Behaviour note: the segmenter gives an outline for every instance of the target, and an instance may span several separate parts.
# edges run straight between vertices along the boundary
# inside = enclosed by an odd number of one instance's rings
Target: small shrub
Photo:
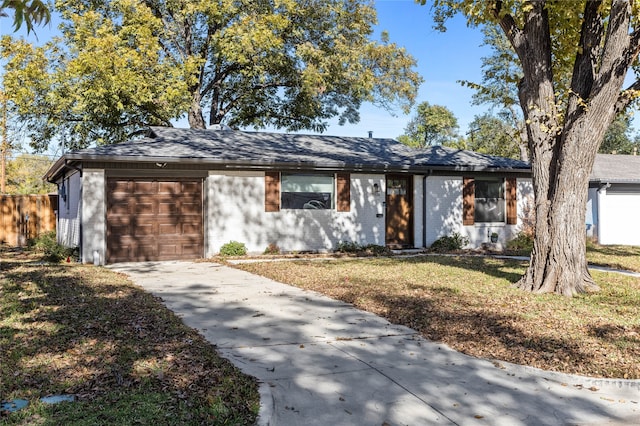
[[[392,253],[390,249],[388,247],[380,245],[374,244],[369,244],[364,247],[365,251],[366,251],[376,256],[389,255]]]
[[[274,243],[270,243],[267,247],[264,252],[265,255],[276,255],[281,253],[281,251],[279,247]]]
[[[44,260],[55,263],[62,261],[62,260],[70,257],[77,258],[77,249],[63,246],[58,244],[55,231],[51,231],[43,234],[30,241],[30,245],[33,250],[38,253],[42,253]]]
[[[364,255],[368,254],[378,256],[383,255],[387,255],[391,254],[391,250],[385,246],[374,244],[369,244],[363,245],[356,242],[344,242],[339,242],[335,251],[342,253],[356,253]]]
[[[337,246],[336,251],[342,253],[356,253],[360,252],[364,250],[364,247],[358,243],[354,242],[342,241],[340,241]]]
[[[235,241],[231,241],[223,245],[220,250],[220,255],[225,256],[242,256],[246,255],[247,251],[245,244],[240,242]]]
[[[463,236],[456,232],[449,236],[443,236],[434,241],[430,247],[431,250],[440,253],[460,250],[469,243],[469,238]]]
[[[534,241],[533,236],[526,232],[522,231],[517,234],[515,238],[507,242],[507,246],[506,247],[508,251],[512,251],[516,252],[529,254],[533,249],[533,245]]]

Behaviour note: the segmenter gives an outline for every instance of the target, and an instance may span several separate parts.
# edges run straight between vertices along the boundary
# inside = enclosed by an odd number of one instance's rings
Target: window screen
[[[475,222],[505,222],[505,206],[504,183],[504,179],[487,179],[477,178],[475,181]]]

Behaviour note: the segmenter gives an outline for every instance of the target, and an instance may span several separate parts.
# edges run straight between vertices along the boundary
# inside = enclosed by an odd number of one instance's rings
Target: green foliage
[[[41,24],[45,25],[50,22],[50,12],[46,4],[40,0],[2,0],[0,3],[0,17],[8,17],[7,9],[12,9],[14,16],[13,24],[14,28],[14,31],[18,31],[24,23],[29,34],[33,30],[34,24],[37,25]]]
[[[45,260],[53,263],[57,263],[68,258],[73,258],[77,261],[78,249],[76,248],[71,248],[63,246],[57,243],[56,232],[52,231],[50,232],[44,233],[30,242],[30,246],[37,252],[42,254]]]
[[[495,26],[487,26],[482,29],[484,36],[484,45],[490,46],[492,50],[491,56],[483,57],[481,66],[482,76],[481,82],[459,81],[462,85],[473,89],[472,104],[477,105],[489,105],[497,110],[496,115],[486,114],[476,117],[469,127],[468,149],[488,154],[497,155],[513,158],[528,159],[527,137],[519,104],[517,83],[522,79],[522,71],[517,58],[511,47],[507,38]]]
[[[225,256],[243,256],[247,254],[247,249],[244,243],[238,242],[233,240],[223,245],[220,250],[220,255]]]
[[[340,241],[336,247],[336,251],[342,253],[355,253],[360,252],[363,250],[363,246],[360,244],[356,242],[346,241]]]
[[[398,137],[398,141],[411,147],[419,148],[423,148],[427,146],[445,145],[456,140],[458,126],[457,119],[453,113],[446,107],[437,105],[431,105],[427,102],[421,102],[416,109],[416,113],[405,128],[405,134]]]
[[[171,121],[186,115],[192,128],[205,128],[207,124],[223,123],[233,127],[304,129],[319,131],[326,129],[328,119],[336,117],[341,124],[358,122],[361,103],[370,102],[388,108],[398,106],[408,113],[422,79],[414,69],[417,61],[403,49],[391,42],[385,32],[378,41],[372,40],[376,15],[374,6],[366,0],[333,0],[306,2],[287,0],[276,2],[235,1],[205,2],[188,0],[183,2],[122,0],[107,2],[87,2],[83,0],[58,0],[55,5],[62,18],[62,37],[54,44],[41,48],[30,47],[34,55],[20,59],[12,48],[2,53],[11,75],[22,83],[9,85],[8,90],[20,111],[20,118],[29,125],[34,146],[43,150],[51,140],[58,139],[68,148],[81,148],[89,144],[117,143],[139,135],[150,125],[170,125]],[[37,58],[36,73],[22,72],[23,68]],[[46,50],[44,63],[40,60],[39,49]],[[22,90],[30,96],[13,94]]]
[[[448,236],[443,236],[434,241],[431,245],[430,249],[435,252],[442,253],[446,252],[462,250],[469,242],[469,238],[462,235],[456,232]]]
[[[531,234],[524,232],[519,232],[516,237],[512,239],[507,242],[506,249],[511,252],[516,252],[520,254],[530,254],[533,249],[534,238]]]
[[[7,183],[6,190],[7,194],[21,195],[32,194],[46,194],[56,191],[56,186],[43,180],[42,175],[43,177],[51,164],[51,160],[44,156],[22,155],[7,163]]]
[[[518,159],[520,158],[520,150],[518,144],[517,139],[514,135],[514,130],[510,123],[505,121],[499,117],[488,114],[484,114],[480,116],[476,116],[470,124],[469,137],[466,142],[466,149],[486,154]]]
[[[605,134],[601,145],[598,152],[606,154],[625,154],[630,155],[637,151],[640,146],[640,144],[636,136],[636,140],[631,140],[631,115],[623,114],[616,117],[607,130]]]
[[[281,250],[276,243],[270,243],[265,250],[263,254],[268,255],[276,255],[281,253]]]
[[[367,244],[363,245],[356,242],[344,241],[340,241],[336,247],[335,251],[341,253],[368,254],[379,256],[390,255],[391,251],[388,247],[380,245],[374,244]]]

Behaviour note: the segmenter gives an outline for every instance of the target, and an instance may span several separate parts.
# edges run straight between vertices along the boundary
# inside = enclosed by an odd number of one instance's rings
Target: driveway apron
[[[415,330],[393,324],[375,315],[361,311],[346,303],[218,264],[203,262],[149,262],[111,265],[110,269],[127,274],[137,284],[157,296],[189,326],[198,330],[227,358],[246,373],[255,377],[260,381],[261,404],[259,425],[420,425],[443,424],[466,425],[604,425],[640,424],[640,381],[595,379],[561,374],[500,362],[468,357],[441,344],[421,338]]]

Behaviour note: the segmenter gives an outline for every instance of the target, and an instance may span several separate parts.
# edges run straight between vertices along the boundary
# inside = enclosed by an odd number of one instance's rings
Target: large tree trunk
[[[205,123],[201,105],[201,98],[198,86],[198,90],[193,91],[192,102],[188,112],[188,120],[190,128],[195,129],[206,129],[206,125]]]
[[[569,136],[557,161],[550,166],[555,169],[555,181],[545,193],[536,192],[536,237],[529,267],[523,277],[517,284],[520,289],[541,293],[553,292],[567,296],[572,296],[578,293],[594,290],[598,288],[588,272],[586,254],[585,214],[588,191],[588,178],[595,156],[592,150],[583,145],[597,145],[597,140],[587,131],[574,129],[564,134]]]
[[[495,14],[520,59],[524,74],[519,89],[520,101],[527,127],[528,142],[531,153],[532,179],[536,205],[535,239],[529,268],[517,284],[519,288],[534,292],[553,292],[568,296],[598,288],[588,272],[586,256],[585,216],[589,177],[598,148],[608,126],[625,105],[621,92],[627,69],[637,57],[640,33],[629,34],[631,7],[627,0],[613,0],[607,26],[600,14],[603,10],[599,1],[585,2],[580,43],[568,92],[568,101],[560,119],[552,69],[552,50],[548,12],[545,0],[531,0],[523,27],[519,28],[515,20],[509,15],[500,16],[501,1],[496,1]]]

